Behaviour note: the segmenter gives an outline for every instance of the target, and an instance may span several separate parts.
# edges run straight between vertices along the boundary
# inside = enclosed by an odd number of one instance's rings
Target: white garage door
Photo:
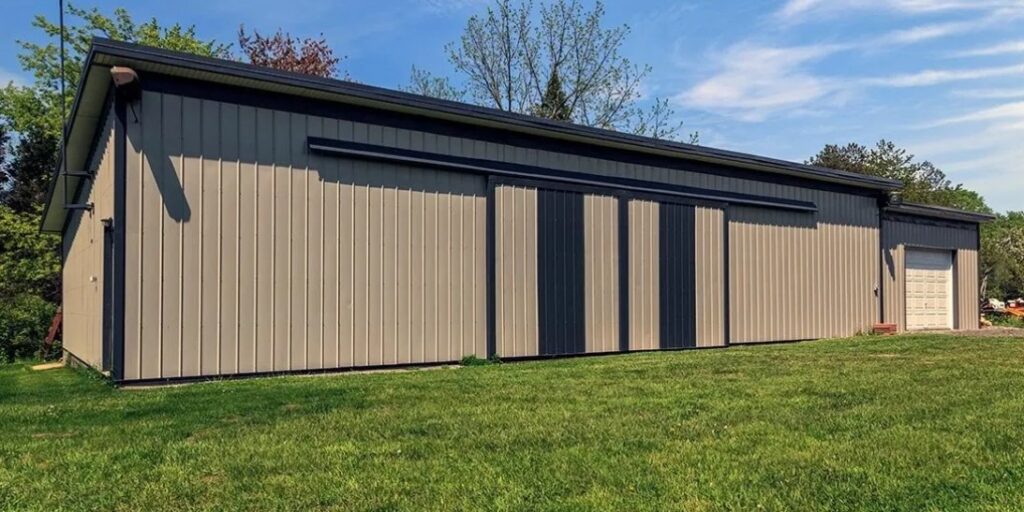
[[[907,329],[953,329],[952,252],[914,249],[906,249],[906,311]]]

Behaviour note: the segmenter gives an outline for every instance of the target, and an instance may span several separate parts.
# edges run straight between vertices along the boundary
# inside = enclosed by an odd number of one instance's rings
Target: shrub
[[[0,310],[0,361],[11,361],[23,358],[32,358],[37,356],[44,340],[56,309],[55,305],[38,296],[25,294],[21,294],[10,299]]]
[[[487,359],[480,358],[475,355],[470,355],[462,358],[461,363],[464,366],[480,366],[494,364],[500,364],[501,362],[500,358],[495,355]]]

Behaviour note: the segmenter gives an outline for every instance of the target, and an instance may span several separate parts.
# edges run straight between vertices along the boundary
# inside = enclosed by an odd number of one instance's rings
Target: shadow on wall
[[[734,206],[730,208],[729,218],[731,223],[738,223],[773,226],[790,228],[814,230],[818,227],[819,212],[804,212],[762,208]]]
[[[294,140],[279,158],[273,155],[280,151],[269,151],[264,154],[239,154],[225,151],[215,144],[216,150],[207,152],[182,150],[180,142],[159,145],[156,152],[147,143],[146,161],[160,194],[166,214],[176,222],[188,222],[193,214],[190,200],[197,201],[194,190],[188,192],[182,180],[205,172],[197,161],[201,158],[230,162],[232,171],[236,162],[242,165],[242,176],[252,172],[252,180],[260,182],[257,175],[270,172],[277,182],[280,195],[280,184],[307,172],[316,172],[319,182],[362,187],[408,190],[427,193],[484,197],[486,193],[486,180],[480,175],[421,168],[387,162],[367,161],[309,153],[303,136],[300,146]],[[269,191],[263,189],[261,183],[259,192],[261,202]]]

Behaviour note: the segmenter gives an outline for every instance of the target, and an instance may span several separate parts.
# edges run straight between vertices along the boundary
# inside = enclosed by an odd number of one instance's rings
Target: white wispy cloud
[[[977,110],[966,114],[944,118],[924,124],[922,127],[929,128],[956,124],[1003,119],[1020,119],[1024,120],[1024,101],[1012,102]]]
[[[962,69],[935,69],[903,74],[898,74],[882,77],[865,78],[861,81],[864,85],[892,87],[917,87],[935,85],[952,82],[973,80],[1014,75],[1024,74],[1024,64],[1006,66]]]
[[[729,48],[715,59],[717,72],[674,98],[678,103],[691,108],[720,112],[749,121],[761,120],[774,112],[803,106],[831,95],[838,90],[838,85],[831,80],[815,76],[804,69],[805,65],[842,50],[844,46],[832,45],[782,47],[761,46],[748,43],[740,43]]]
[[[776,18],[791,22],[803,21],[809,16],[817,14],[835,14],[844,13],[854,10],[880,10],[910,14],[922,14],[949,11],[989,11],[1024,8],[1024,1],[1018,0],[788,0],[775,14]]]
[[[1007,54],[1024,53],[1024,40],[1010,41],[986,47],[963,51],[955,53],[954,56],[961,57],[969,57],[990,56]]]
[[[865,43],[865,46],[901,44],[910,44],[977,31],[997,23],[1006,22],[1009,16],[996,16],[992,15],[969,20],[927,24],[891,31]]]
[[[429,11],[436,13],[450,13],[480,7],[488,4],[490,0],[421,0],[424,8]]]
[[[991,88],[973,89],[955,90],[951,92],[954,96],[973,99],[1007,99],[1024,98],[1024,86],[1017,88]]]

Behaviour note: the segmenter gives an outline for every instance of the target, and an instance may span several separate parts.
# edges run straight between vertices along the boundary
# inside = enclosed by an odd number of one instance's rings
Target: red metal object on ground
[[[886,323],[878,323],[873,326],[872,330],[873,334],[894,334],[897,332],[897,328],[896,324]]]
[[[41,351],[41,356],[45,357],[51,348],[56,337],[60,329],[62,322],[62,307],[59,306],[52,321],[43,345]]]

